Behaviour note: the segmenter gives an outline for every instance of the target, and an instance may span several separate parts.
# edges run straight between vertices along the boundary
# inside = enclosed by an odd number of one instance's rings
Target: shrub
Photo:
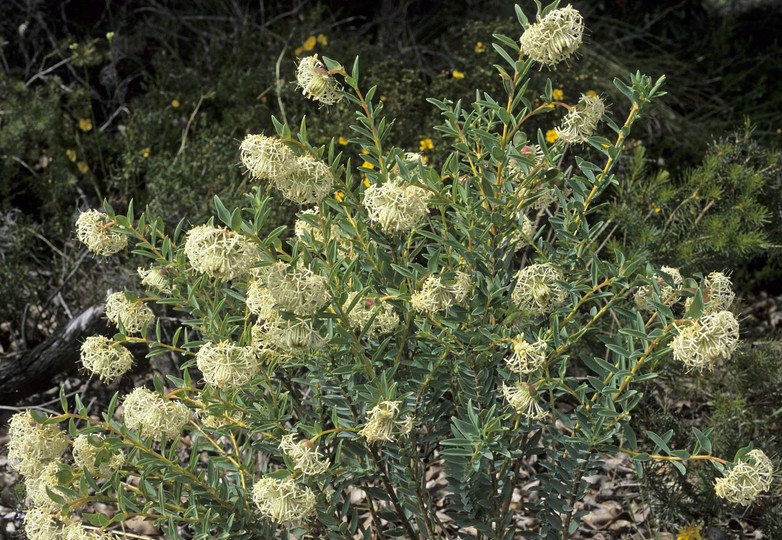
[[[637,73],[615,87],[630,101],[625,119],[618,123],[606,116],[598,97],[586,96],[573,106],[555,100],[550,80],[535,106],[527,93],[531,50],[548,64],[565,60],[580,45],[580,17],[553,4],[540,12],[533,26],[518,8],[519,23],[536,38],[521,42],[496,34],[497,68],[506,94],[500,100],[479,91],[471,104],[430,98],[445,120],[437,127],[451,147],[438,166],[387,142],[391,129],[376,87],[362,91],[358,59],[349,71],[335,60],[312,58],[298,66],[305,98],[347,101],[356,108],[350,144],[364,151],[362,166],[345,157],[337,140],[313,147],[303,118],[295,136],[288,125],[273,119],[277,136],[249,136],[241,150],[245,165],[258,180],[239,208],[213,197],[218,218],[189,229],[183,219],[173,230],[150,209],[137,216],[132,203],[123,215],[104,204],[107,216],[93,216],[92,223],[128,237],[150,266],[140,271],[149,293],[129,291],[111,297],[112,322],[119,328],[111,344],[101,343],[101,358],[123,356],[123,343],[147,343],[150,356],[168,354],[180,361],[181,374],[113,400],[100,418],[90,417],[78,396],[72,405],[62,393],[63,414],[52,418],[33,410],[15,416],[10,461],[63,512],[41,507],[28,514],[28,533],[81,527],[72,512],[90,501],[116,504],[112,515],[84,510],[82,516],[102,533],[135,516],[152,520],[174,538],[271,538],[278,534],[338,538],[378,535],[413,538],[449,537],[452,530],[463,538],[569,538],[579,526],[575,507],[606,452],[625,452],[639,464],[664,461],[682,474],[707,460],[724,476],[719,489],[730,502],[745,504],[770,486],[771,464],[763,452],[744,446],[730,463],[713,455],[709,435],[695,428],[688,448],[671,447],[672,432],[637,437],[630,422],[643,396],[638,388],[672,363],[679,372],[706,371],[730,357],[738,342],[738,324],[726,300],[712,289],[725,278],[711,275],[700,284],[614,252],[612,260],[601,259],[593,248],[600,230],[597,198],[618,181],[614,171],[633,123],[660,94],[662,82]],[[74,465],[53,452],[24,454],[21,450],[65,439],[53,424],[67,420],[71,437],[85,436],[95,449],[95,467]],[[273,191],[314,206],[299,213],[294,236],[283,243],[284,225],[264,235]],[[529,118],[561,111],[563,137],[549,145],[542,131],[525,132]],[[537,487],[512,506],[521,468],[529,469]],[[448,482],[442,494],[427,490],[427,478],[443,470]],[[602,157],[600,166],[574,153],[588,143]],[[149,307],[177,314],[173,329]],[[534,517],[533,526],[519,531],[516,514]],[[578,169],[559,168],[570,154]],[[614,142],[598,134],[603,121]],[[101,367],[103,378],[117,374]]]

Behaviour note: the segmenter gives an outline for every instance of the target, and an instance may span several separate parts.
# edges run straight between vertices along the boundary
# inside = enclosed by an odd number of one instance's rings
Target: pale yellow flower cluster
[[[745,506],[751,504],[760,493],[769,489],[773,479],[773,466],[770,460],[762,450],[756,449],[747,453],[749,460],[741,461],[731,468],[725,476],[717,480],[715,484],[715,493],[720,497],[725,499],[731,503]]]
[[[279,523],[286,524],[297,522],[314,514],[316,501],[315,494],[307,487],[299,487],[292,478],[282,480],[269,477],[264,477],[255,482],[252,492],[252,498],[262,515]]]
[[[427,277],[420,291],[413,294],[411,298],[411,305],[415,311],[432,314],[462,303],[468,298],[474,287],[474,282],[469,273],[457,271],[455,279],[449,280],[433,276]]]
[[[126,426],[130,429],[137,431],[143,438],[150,437],[157,442],[165,436],[169,441],[179,435],[190,419],[190,411],[186,405],[179,401],[165,400],[158,394],[143,387],[139,387],[133,390],[130,394],[126,395],[123,402],[124,408],[123,418]]]
[[[168,280],[165,273],[162,269],[153,267],[148,269],[138,267],[137,272],[143,285],[149,289],[154,289],[163,294],[167,294],[171,293]]]
[[[383,401],[374,407],[369,413],[370,418],[367,424],[358,432],[369,442],[391,442],[406,435],[412,431],[414,425],[414,421],[413,417],[409,415],[404,419],[398,419],[400,402],[398,401]]]
[[[104,336],[91,336],[86,338],[80,349],[80,358],[84,367],[97,375],[103,382],[110,382],[124,374],[132,367],[133,357],[130,351],[123,346]]]
[[[581,44],[584,30],[583,18],[578,11],[569,5],[564,8],[553,10],[526,29],[520,39],[522,52],[535,61],[550,68],[571,56]]]
[[[73,442],[73,455],[75,464],[81,468],[90,472],[91,474],[103,477],[109,477],[119,470],[125,462],[125,455],[120,451],[110,451],[108,448],[108,443],[104,442],[104,436],[99,434],[80,434]],[[92,443],[98,443],[98,446]]]
[[[76,222],[77,238],[92,252],[98,255],[105,256],[113,255],[127,246],[127,236],[112,231],[108,223],[112,222],[111,218],[106,214],[97,210],[90,210],[82,212]]]
[[[303,439],[297,442],[293,434],[287,434],[281,438],[279,447],[294,463],[295,467],[305,475],[316,475],[321,474],[329,469],[329,464],[309,440]]]
[[[283,310],[289,311],[299,316],[315,313],[329,301],[330,295],[327,279],[323,276],[316,274],[304,267],[293,267],[283,262],[279,262],[265,270],[265,280],[267,288],[277,304],[281,304]]]
[[[712,369],[715,363],[722,359],[728,359],[737,348],[739,336],[739,325],[735,316],[730,311],[721,311],[702,316],[699,320],[680,330],[678,335],[674,338],[671,345],[675,359],[684,363],[688,370],[697,370]]]
[[[380,185],[371,185],[364,191],[364,205],[367,210],[369,219],[378,224],[386,231],[390,233],[412,229],[428,212],[427,202],[428,198],[426,190],[406,183],[401,177],[396,177]]]
[[[31,416],[29,411],[25,410],[12,416],[9,422],[8,460],[10,465],[28,478],[38,476],[44,465],[58,458],[68,445],[66,434],[55,425],[51,424],[45,425],[37,424]]]
[[[207,343],[200,348],[196,355],[197,366],[203,374],[205,381],[212,386],[223,389],[229,389],[243,386],[251,382],[260,370],[260,366],[257,347],[243,347],[229,341],[224,340],[217,343]]]
[[[48,511],[55,512],[62,506],[48,496],[47,489],[63,497],[66,502],[72,502],[73,498],[66,495],[55,488],[60,485],[57,476],[59,469],[60,460],[54,460],[44,464],[37,475],[25,477],[25,485],[27,494],[31,501],[33,506]],[[81,506],[72,504],[70,507]]]
[[[605,106],[602,100],[597,96],[590,96],[583,94],[578,104],[571,109],[564,118],[560,127],[556,128],[557,137],[565,143],[574,144],[579,144],[586,143],[589,137],[595,133],[598,124],[605,112]]]
[[[357,301],[348,314],[348,320],[351,327],[362,330],[373,316],[375,317],[366,334],[373,336],[378,336],[390,333],[399,325],[400,321],[398,316],[393,309],[385,303],[372,298],[364,297]],[[342,307],[346,311],[356,299],[358,292],[351,292]]]
[[[29,540],[111,540],[111,535],[90,531],[84,528],[82,524],[74,521],[66,522],[69,518],[61,518],[65,521],[60,521],[60,519],[54,512],[44,508],[32,508],[25,513],[24,522],[25,532]]]
[[[530,343],[525,340],[523,336],[519,335],[513,340],[513,353],[510,357],[506,359],[506,365],[510,371],[522,375],[532,373],[541,367],[545,361],[546,357],[547,342],[544,340],[539,340],[534,343]]]
[[[331,192],[334,180],[333,172],[327,164],[310,156],[297,156],[279,140],[261,135],[247,135],[240,147],[242,162],[254,178],[269,180],[287,198],[299,204],[317,203]]]
[[[340,83],[328,72],[316,54],[305,58],[301,59],[297,68],[297,76],[298,88],[302,89],[304,97],[309,98],[327,105],[331,105],[341,100],[342,96],[341,92],[342,88]]]
[[[223,227],[216,227],[209,225],[201,225],[188,231],[185,244],[185,253],[191,266],[197,271],[208,275],[213,278],[229,280],[241,275],[248,273],[253,264],[259,259],[256,247],[242,235]]]
[[[674,283],[674,287],[666,283],[662,276],[656,273],[653,275],[652,280],[658,284],[660,292],[659,301],[663,302],[671,296],[674,292],[682,287],[683,283],[683,278],[678,269],[666,266],[662,266],[661,271],[671,276]],[[647,285],[638,288],[634,295],[634,300],[637,307],[642,310],[647,311],[654,311],[654,306],[650,303],[654,296],[654,290],[652,285]],[[672,303],[676,302],[675,298]]]
[[[529,419],[535,420],[539,420],[546,416],[546,412],[539,405],[531,385],[523,382],[518,382],[512,386],[508,386],[503,383],[501,390],[505,398],[511,406],[515,409],[517,413]]]
[[[732,282],[730,278],[723,273],[715,271],[709,274],[704,280],[702,287],[703,291],[704,311],[707,314],[730,309],[735,299],[735,294],[732,289]],[[685,309],[688,311],[694,298],[688,297],[685,303]]]
[[[559,271],[551,263],[532,264],[519,271],[515,277],[517,281],[516,286],[511,296],[512,300],[518,305],[521,310],[528,311],[534,316],[542,315],[551,311],[564,303],[567,297],[567,292],[556,282],[564,280]]]
[[[108,319],[118,327],[120,319],[127,334],[140,334],[145,325],[151,325],[154,320],[154,313],[143,301],[131,302],[122,291],[108,295],[105,307],[105,313]]]

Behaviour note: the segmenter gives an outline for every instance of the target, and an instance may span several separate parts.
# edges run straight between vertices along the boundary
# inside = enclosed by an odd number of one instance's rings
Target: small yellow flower
[[[552,93],[552,96],[555,101],[559,101],[563,99],[564,95],[563,91],[560,89],[554,89]]]
[[[173,101],[172,99],[171,105],[172,107],[177,108],[180,106],[180,102],[176,99],[174,99]]]
[[[84,161],[80,161],[77,163],[77,167],[81,173],[87,173],[89,170],[89,166]]]
[[[77,155],[75,151],[71,149],[66,150],[66,154],[68,158],[71,162],[75,162],[77,157]]]
[[[340,191],[336,193],[334,197],[337,201],[342,202],[344,199],[344,193]]]
[[[555,129],[551,129],[546,132],[545,138],[547,142],[552,143],[556,142],[558,140],[559,136],[556,131]]]
[[[374,165],[371,163],[365,160],[362,166],[363,167],[369,169],[374,169]]]
[[[691,523],[686,527],[680,530],[676,536],[676,540],[702,540],[702,538],[697,525]]]
[[[361,150],[361,153],[365,155],[370,153],[369,152],[369,151],[365,148]]]
[[[597,98],[598,96],[598,95],[595,91],[591,90],[588,90],[585,95],[592,98]]]
[[[661,211],[662,210],[658,207],[656,207],[654,211],[656,212],[656,213]]]
[[[306,40],[303,45],[304,50],[309,51],[310,51],[314,48],[317,43],[317,38],[314,36],[309,36]]]
[[[303,47],[299,47],[295,49],[294,54],[298,56],[299,55],[303,52]]]
[[[429,159],[427,156],[422,156],[422,158],[421,158],[424,164],[428,163]]]
[[[477,53],[481,53],[485,52],[486,49],[483,43],[479,41],[479,42],[476,43],[474,50]]]
[[[382,95],[381,95],[379,99],[382,101],[385,101],[386,100],[386,96]]]
[[[454,70],[451,75],[455,78],[460,78],[458,79],[464,78],[464,74],[458,71]]]
[[[147,147],[142,150],[142,157],[146,158],[149,157],[150,153],[150,147]]]
[[[364,186],[368,188],[371,185],[368,179],[365,178],[363,182]]]
[[[429,138],[420,141],[420,151],[431,150],[435,149],[432,140]]]
[[[327,45],[328,41],[326,36],[322,33],[317,36],[317,42],[322,45]]]
[[[86,132],[89,131],[93,128],[91,120],[87,118],[83,118],[79,120],[79,126],[81,130]]]
[[[340,136],[338,140],[338,143],[342,145],[347,145],[349,140],[344,137]]]

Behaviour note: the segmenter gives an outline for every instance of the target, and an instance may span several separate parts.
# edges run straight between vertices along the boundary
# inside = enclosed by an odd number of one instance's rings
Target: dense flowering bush
[[[63,395],[64,414],[52,418],[35,411],[13,417],[9,459],[35,489],[26,527],[30,538],[52,538],[82,524],[74,511],[93,501],[115,504],[110,515],[83,509],[83,517],[102,534],[136,515],[153,521],[176,539],[186,530],[197,538],[271,538],[289,533],[314,537],[511,538],[519,532],[537,538],[567,538],[577,529],[579,514],[573,510],[604,453],[622,451],[639,462],[664,459],[684,474],[690,464],[707,459],[727,475],[716,485],[718,495],[742,505],[770,486],[772,465],[761,451],[741,450],[732,469],[712,454],[708,436],[694,429],[694,449],[670,449],[671,433],[638,439],[628,420],[643,397],[636,383],[655,377],[664,363],[676,361],[682,374],[728,360],[739,338],[728,281],[712,274],[700,285],[670,268],[648,268],[617,253],[605,260],[593,250],[602,228],[594,213],[602,192],[615,181],[613,171],[630,129],[663,84],[640,74],[615,84],[630,102],[625,121],[617,123],[607,116],[601,98],[587,95],[564,112],[559,140],[549,146],[542,133],[525,133],[523,124],[534,115],[555,113],[550,82],[537,107],[526,94],[527,75],[536,63],[550,67],[571,56],[582,40],[583,22],[577,11],[551,5],[531,25],[519,9],[522,42],[496,34],[495,49],[505,64],[496,66],[508,92],[501,101],[479,92],[472,104],[431,99],[445,120],[438,128],[452,143],[450,155],[437,167],[385,142],[390,129],[374,87],[362,93],[357,60],[350,72],[331,58],[304,58],[297,67],[303,95],[329,105],[346,102],[357,108],[351,143],[365,151],[365,164],[356,169],[335,146],[311,147],[303,120],[297,134],[275,120],[276,135],[249,135],[240,145],[242,164],[257,182],[242,208],[229,209],[216,197],[217,220],[189,228],[183,221],[171,232],[152,213],[117,215],[106,205],[107,217],[92,220],[85,244],[101,256],[127,236],[152,265],[138,272],[151,297],[128,291],[110,296],[106,313],[119,330],[113,340],[87,341],[83,350],[84,367],[110,379],[129,367],[122,342],[147,342],[151,355],[170,354],[179,361],[181,374],[113,400],[101,418],[89,417],[79,399],[73,412]],[[259,236],[269,213],[271,188],[303,206],[294,234],[283,242],[285,226]],[[573,155],[577,169],[559,168],[576,144],[589,144],[603,154],[601,165]],[[510,506],[524,464],[536,481],[536,494]],[[152,308],[182,314],[169,340]],[[429,475],[442,468],[449,482],[442,496],[427,490]],[[53,424],[68,420],[75,459],[65,459],[66,435]],[[528,531],[519,531],[514,515],[531,517]],[[597,133],[612,132],[613,142]]]

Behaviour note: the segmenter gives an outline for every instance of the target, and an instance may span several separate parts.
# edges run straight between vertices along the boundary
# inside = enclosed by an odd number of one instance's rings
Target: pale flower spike
[[[213,278],[220,278],[226,280],[230,280],[238,276],[248,273],[253,264],[258,260],[258,254],[255,246],[240,234],[225,228],[206,225],[201,225],[188,231],[185,246],[185,253],[192,267],[197,271],[208,275]]]
[[[595,133],[598,124],[605,112],[605,108],[604,104],[600,98],[596,96],[582,95],[578,105],[574,106],[567,114],[563,120],[561,126],[555,129],[559,139],[564,143],[573,144],[582,144],[587,142],[589,137]]]
[[[751,504],[760,493],[769,489],[773,479],[773,467],[771,461],[762,450],[756,449],[747,453],[749,460],[741,461],[731,468],[725,476],[717,480],[714,485],[717,496],[726,499],[729,503],[745,506]]]
[[[261,514],[270,519],[285,524],[297,522],[315,513],[316,496],[308,487],[301,488],[297,486],[293,478],[281,480],[265,476],[254,483],[252,491],[252,497]]]
[[[560,62],[569,58],[578,48],[582,42],[584,29],[583,18],[577,10],[569,6],[551,11],[541,19],[527,28],[520,39],[522,52],[535,61],[550,69]]]
[[[91,336],[86,338],[80,350],[80,359],[85,368],[99,376],[100,380],[104,382],[110,382],[124,374],[132,368],[133,356],[128,349],[104,336]]]
[[[123,292],[117,292],[108,296],[105,306],[106,317],[113,323],[118,326],[121,320],[127,334],[140,334],[145,325],[151,325],[155,317],[151,309],[142,301],[132,302],[127,298]]]
[[[370,418],[368,422],[358,433],[369,442],[392,442],[403,436],[407,435],[412,430],[414,423],[413,417],[409,415],[403,420],[398,419],[400,401],[383,401],[373,408],[369,413]]]
[[[505,398],[518,414],[532,420],[539,420],[545,417],[546,413],[539,405],[533,392],[534,390],[532,386],[523,382],[519,382],[512,386],[502,385],[501,390]]]
[[[711,370],[716,362],[722,359],[728,359],[738,346],[739,330],[739,325],[734,315],[727,310],[706,315],[686,328],[680,330],[678,335],[674,338],[671,345],[675,359],[684,363],[688,370],[696,370],[701,371],[705,369]]]
[[[546,358],[547,341],[543,340],[538,340],[534,344],[526,341],[522,336],[518,335],[513,341],[513,354],[506,360],[506,364],[509,370],[515,373],[522,375],[532,373],[542,366]]]
[[[127,236],[111,231],[107,224],[113,220],[106,214],[97,210],[90,210],[80,214],[76,222],[76,226],[77,236],[80,241],[85,244],[89,251],[102,256],[109,256],[118,252],[127,246]]]
[[[253,178],[260,179],[273,180],[288,173],[293,166],[295,157],[291,150],[278,139],[261,135],[250,134],[246,136],[240,146],[241,160]]]
[[[258,357],[258,350],[254,347],[243,347],[228,341],[221,341],[217,343],[206,343],[196,354],[196,362],[203,375],[206,382],[212,386],[223,389],[229,389],[241,387],[251,382],[260,370],[260,363]]]
[[[341,100],[342,96],[341,92],[342,88],[340,84],[326,69],[323,64],[318,58],[317,54],[312,56],[303,58],[299,63],[297,70],[297,76],[298,88],[302,89],[304,97],[309,98],[327,105],[331,105]]]
[[[135,388],[130,394],[125,396],[123,403],[124,407],[123,420],[128,428],[139,432],[142,437],[152,437],[153,440],[158,441],[165,437],[170,440],[179,435],[184,427],[190,420],[190,410],[183,402],[171,400],[165,400],[158,394],[143,387]]]
[[[427,200],[428,196],[426,191],[422,188],[408,184],[400,177],[396,177],[379,186],[374,184],[369,186],[364,192],[364,203],[370,220],[377,223],[387,232],[406,231],[412,229],[428,213]]]
[[[329,464],[309,440],[303,439],[297,442],[293,434],[287,434],[281,438],[279,446],[282,451],[291,458],[297,469],[301,471],[304,475],[316,475],[321,474],[329,469]]]
[[[517,282],[511,297],[521,310],[529,311],[532,316],[544,315],[564,303],[567,297],[567,292],[556,282],[563,280],[562,275],[551,263],[543,263],[530,265],[519,271],[516,275]]]

